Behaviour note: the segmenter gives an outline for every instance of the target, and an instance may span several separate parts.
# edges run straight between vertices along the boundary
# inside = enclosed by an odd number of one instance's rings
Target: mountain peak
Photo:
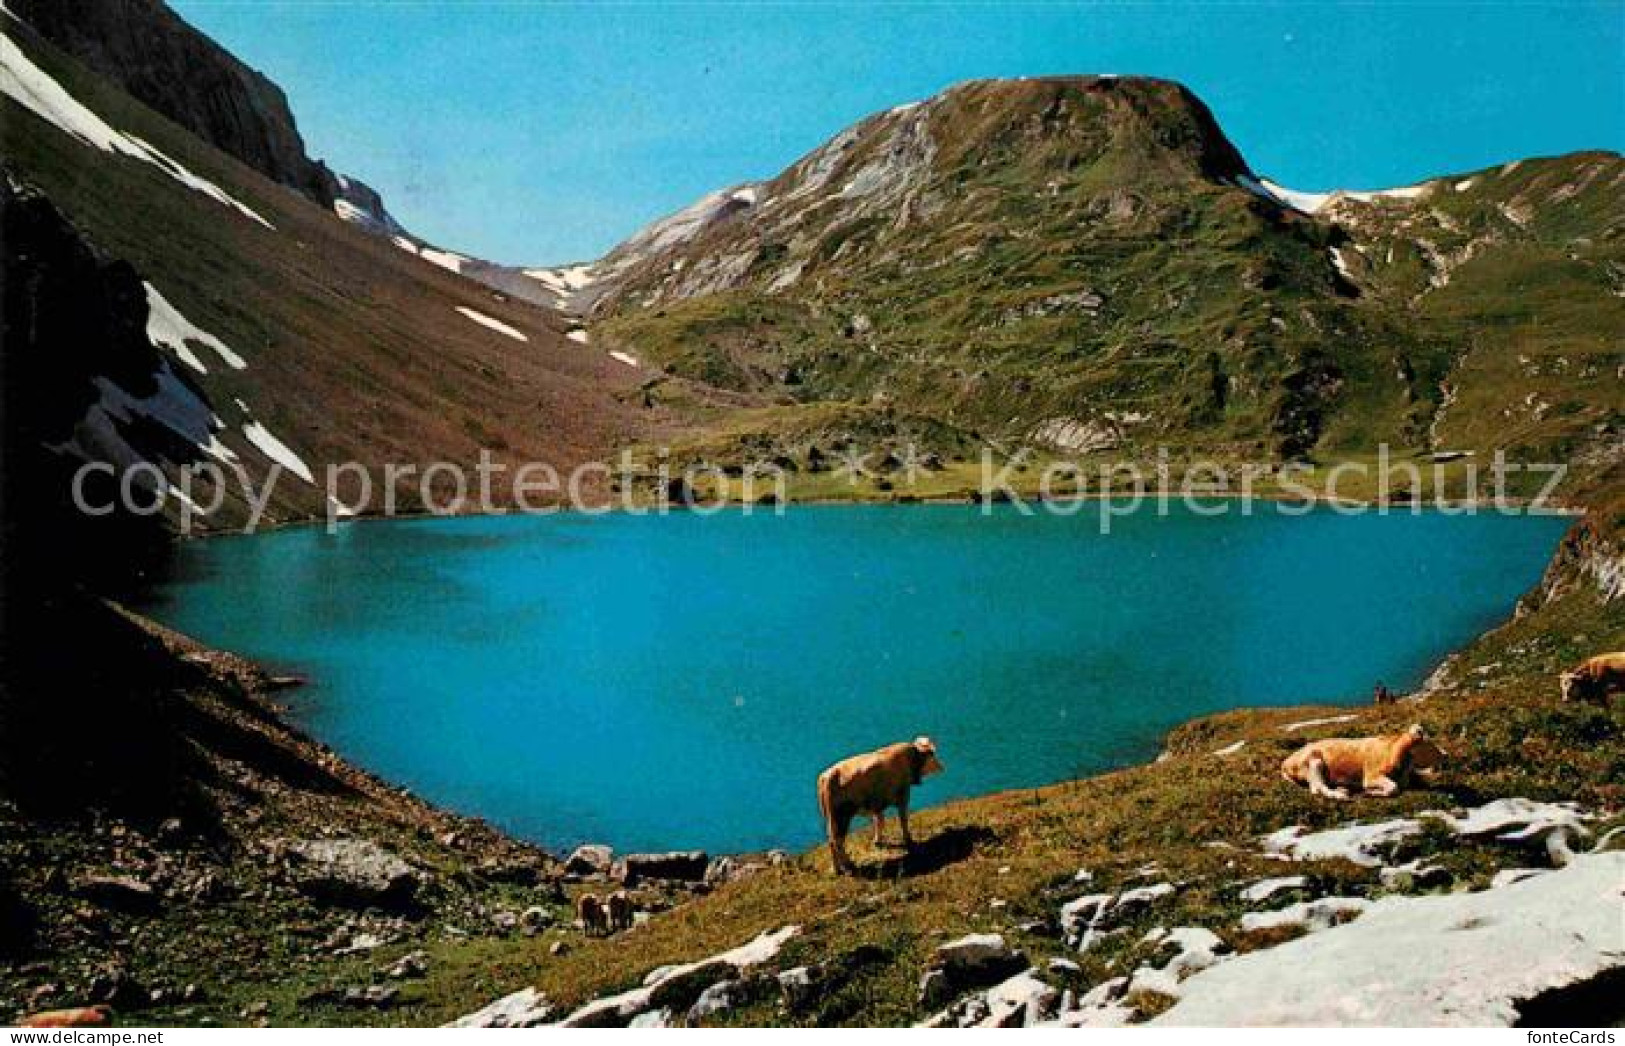
[[[716,191],[631,236],[595,266],[596,298],[607,305],[635,289],[640,300],[695,296],[760,280],[772,291],[788,287],[819,266],[883,240],[922,245],[921,232],[957,226],[1072,221],[1080,210],[1123,211],[1128,193],[1140,197],[1207,184],[1235,185],[1252,174],[1205,104],[1179,83],[1148,77],[1077,75],[962,81],[927,99],[877,112],[842,131],[771,179]]]

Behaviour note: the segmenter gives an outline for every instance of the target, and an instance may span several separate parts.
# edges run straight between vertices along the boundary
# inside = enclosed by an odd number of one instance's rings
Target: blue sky
[[[434,242],[503,262],[544,263],[593,258],[643,224],[718,186],[769,176],[863,115],[978,77],[1086,72],[1141,73],[1181,80],[1205,99],[1255,170],[1294,188],[1385,187],[1525,156],[1592,148],[1621,149],[1625,136],[1625,3],[1349,3],[885,3],[554,3],[543,0],[170,0],[180,14],[286,88],[312,153],[378,187],[402,224]]]

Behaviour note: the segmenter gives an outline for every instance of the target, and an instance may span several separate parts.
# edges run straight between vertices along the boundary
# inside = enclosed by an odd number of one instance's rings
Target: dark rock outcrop
[[[710,862],[707,854],[702,851],[675,851],[662,853],[629,854],[624,859],[623,881],[630,886],[646,880],[661,880],[687,882],[699,882],[705,880]]]
[[[283,90],[185,22],[159,0],[17,0],[8,6],[27,24],[84,65],[117,84],[141,102],[273,180],[297,190],[323,206],[331,206],[337,189],[331,171],[309,157]]]

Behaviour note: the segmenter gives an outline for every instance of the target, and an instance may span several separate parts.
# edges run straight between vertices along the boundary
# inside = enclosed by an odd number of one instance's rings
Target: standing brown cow
[[[1614,652],[1594,656],[1584,661],[1573,670],[1560,675],[1561,694],[1564,701],[1579,700],[1594,700],[1606,704],[1612,694],[1625,692],[1625,652]]]
[[[607,935],[610,929],[608,911],[604,903],[595,893],[584,893],[577,900],[577,912],[586,936]]]
[[[825,821],[834,867],[837,874],[852,873],[854,869],[845,851],[845,840],[852,821],[856,816],[867,814],[873,817],[876,846],[880,843],[884,826],[884,811],[892,806],[897,809],[905,848],[913,848],[908,819],[909,790],[927,776],[943,771],[933,740],[922,736],[913,741],[893,744],[869,753],[850,757],[831,766],[819,776],[817,783],[818,800]]]
[[[606,904],[608,927],[612,931],[629,930],[633,924],[634,907],[630,897],[624,890],[618,890],[607,898]]]

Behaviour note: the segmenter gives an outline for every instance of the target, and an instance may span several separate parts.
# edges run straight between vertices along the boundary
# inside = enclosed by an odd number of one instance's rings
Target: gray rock
[[[399,993],[399,989],[393,985],[370,985],[365,987],[351,987],[343,993],[342,1000],[345,1005],[358,1008],[386,1009],[392,1006]]]
[[[628,1028],[669,1028],[673,1011],[666,1009],[660,1009],[642,1013],[632,1018],[628,1024]]]
[[[718,982],[732,977],[735,971],[734,965],[718,958],[695,965],[687,966],[668,974],[652,986],[648,998],[648,1006],[686,1012],[706,989]]]
[[[993,933],[970,934],[939,946],[933,954],[932,967],[951,971],[969,970],[988,967],[1009,962],[1016,953],[1009,946],[1001,934]]]
[[[1087,951],[1103,934],[1113,931],[1119,924],[1143,911],[1155,902],[1176,892],[1172,883],[1158,883],[1114,893],[1099,893],[1082,896],[1066,903],[1060,910],[1060,925],[1067,942],[1081,951]]]
[[[446,1026],[451,1027],[499,1028],[530,1028],[546,1023],[552,1015],[553,1008],[544,995],[531,986],[496,1000],[480,1010],[457,1019]]]
[[[728,979],[712,984],[704,990],[689,1009],[686,1018],[688,1023],[693,1024],[708,1017],[734,1008],[742,1002],[745,994],[745,983],[738,979]]]
[[[105,875],[92,875],[81,878],[74,883],[73,893],[102,907],[126,912],[146,914],[155,911],[159,906],[160,896],[150,884],[129,876]]]
[[[951,998],[953,993],[953,984],[946,971],[939,969],[927,969],[921,976],[917,991],[917,1001],[919,1005],[927,1008],[940,1006]]]
[[[1055,1015],[1060,997],[1056,989],[1038,978],[1033,971],[1029,970],[1008,979],[988,990],[985,997],[988,1013],[980,1023],[988,1027],[1022,1027]]]
[[[939,946],[934,953],[920,984],[922,1005],[931,1005],[969,989],[994,984],[1027,966],[1026,957],[1021,951],[1011,948],[1000,933],[981,933],[968,935]],[[931,973],[941,973],[941,978],[932,978]]]
[[[417,949],[404,955],[380,971],[381,975],[389,979],[399,980],[426,976],[428,968],[428,953]]]
[[[285,850],[295,885],[312,898],[327,902],[361,907],[376,906],[388,909],[399,909],[409,906],[421,884],[421,876],[410,864],[369,840],[347,839],[298,840],[288,844]]]
[[[524,910],[519,917],[519,928],[528,936],[533,936],[552,925],[555,920],[553,913],[547,908],[540,906],[533,906]]]
[[[567,874],[579,876],[608,875],[614,863],[613,849],[608,846],[600,844],[583,844],[575,849],[565,861],[564,869]]]
[[[800,1010],[806,1008],[819,997],[821,985],[824,979],[822,967],[799,966],[778,973],[777,980],[787,1006],[792,1010]]]
[[[1248,885],[1240,891],[1240,899],[1249,904],[1261,903],[1278,892],[1301,890],[1308,887],[1308,877],[1303,875],[1290,875],[1259,880]]]
[[[650,973],[641,987],[589,1002],[572,1012],[559,1023],[564,1027],[623,1027],[637,1015],[656,1008],[676,1008],[679,1001],[687,1005],[698,1000],[706,988],[774,958],[785,943],[800,932],[799,926],[790,925],[771,932],[764,932],[745,944],[694,963],[663,967]]]

